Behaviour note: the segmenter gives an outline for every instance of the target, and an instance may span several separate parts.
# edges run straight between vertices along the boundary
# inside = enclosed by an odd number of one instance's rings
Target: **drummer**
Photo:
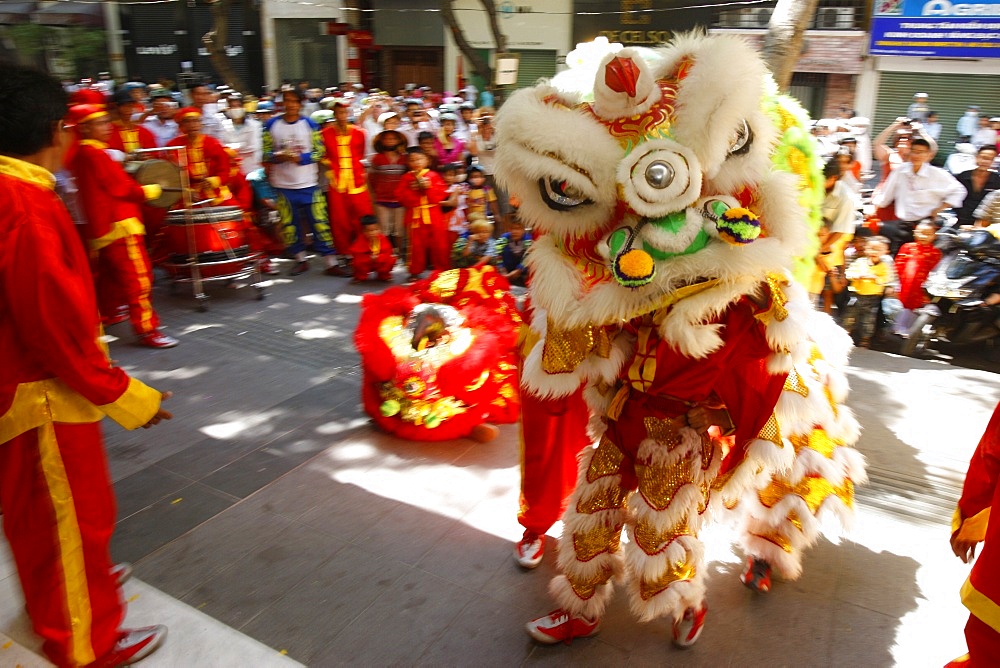
[[[156,138],[150,130],[135,121],[136,114],[141,114],[143,107],[141,103],[135,100],[131,90],[122,87],[113,95],[113,103],[117,118],[112,124],[111,136],[108,142],[109,147],[123,153],[126,160],[133,156],[138,149],[153,149],[158,147]]]
[[[141,220],[141,204],[160,196],[162,189],[159,185],[140,186],[106,152],[112,133],[111,118],[105,110],[95,105],[76,105],[69,109],[69,122],[75,129],[79,141],[69,166],[77,181],[78,195],[86,215],[85,239],[92,258],[99,306],[107,324],[118,322],[117,308],[123,302],[128,304],[128,314],[123,318],[130,319],[141,345],[156,348],[171,348],[179,342],[159,330],[160,322],[151,304],[152,273],[143,238],[145,230]]]
[[[195,199],[200,203],[210,203],[215,206],[234,206],[242,208],[230,189],[233,179],[243,178],[237,169],[233,169],[233,161],[223,145],[218,140],[202,133],[201,112],[197,107],[185,107],[178,111],[175,118],[182,133],[169,142],[168,146],[184,146],[188,174]],[[267,257],[268,246],[265,240],[249,218],[244,216],[244,230],[250,250],[262,254],[260,269],[263,274],[274,275],[278,272]],[[173,159],[178,159],[177,153],[172,153]]]

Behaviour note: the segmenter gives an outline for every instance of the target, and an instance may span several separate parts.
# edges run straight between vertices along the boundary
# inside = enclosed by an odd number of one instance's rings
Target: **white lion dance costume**
[[[627,588],[634,613],[643,621],[670,614],[674,621],[674,642],[685,647],[696,641],[705,616],[703,550],[698,531],[711,512],[741,512],[742,544],[749,556],[744,582],[761,592],[769,589],[771,566],[789,579],[799,576],[802,550],[817,540],[821,515],[828,511],[846,522],[853,507],[853,485],[864,480],[863,458],[852,448],[859,427],[844,402],[848,386],[839,368],[846,360],[850,341],[829,318],[812,310],[806,292],[789,278],[794,256],[801,254],[811,233],[803,198],[812,164],[780,141],[797,119],[779,105],[759,55],[737,37],[688,35],[656,50],[594,42],[569,54],[570,70],[512,96],[498,116],[497,178],[520,200],[520,216],[540,235],[531,254],[534,345],[523,362],[522,388],[543,397],[568,395],[585,382],[595,446],[581,454],[578,482],[564,519],[556,577],[549,587],[562,609],[528,624],[530,634],[544,643],[595,633],[616,579]]]

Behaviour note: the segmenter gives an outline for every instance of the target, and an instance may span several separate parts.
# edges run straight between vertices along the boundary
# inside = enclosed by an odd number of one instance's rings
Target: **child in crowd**
[[[885,294],[887,286],[892,286],[896,280],[892,266],[886,260],[889,248],[889,240],[881,236],[873,236],[866,242],[864,255],[854,260],[847,269],[846,276],[850,283],[849,289],[853,293],[855,300],[852,306],[850,319],[853,324],[851,332],[859,346],[865,348],[869,347],[876,328],[878,314],[882,299]]]
[[[467,225],[464,208],[464,186],[459,170],[461,166],[457,163],[450,163],[443,166],[439,171],[446,185],[447,198],[441,202],[441,211],[447,227],[447,239],[448,249],[452,248],[459,237],[464,236],[467,231]]]
[[[846,300],[840,298],[845,295],[847,280],[844,274],[843,255],[841,254],[840,265],[832,251],[826,250],[829,246],[830,230],[825,221],[818,231],[818,239],[820,243],[820,249],[814,259],[816,268],[810,282],[810,296],[816,306],[839,321],[843,315],[842,310],[846,304]]]
[[[467,176],[466,201],[466,214],[467,218],[474,214],[480,214],[495,221],[500,221],[500,213],[496,195],[486,183],[486,177],[481,167],[474,165],[469,168]]]
[[[429,157],[418,147],[411,147],[407,150],[409,171],[402,177],[396,193],[398,199],[405,209],[404,222],[410,237],[409,281],[417,281],[426,268],[429,255],[433,269],[442,270],[449,268],[449,249],[447,245],[447,232],[439,206],[446,196],[446,186],[440,176],[429,169]]]
[[[494,226],[481,214],[475,213],[470,215],[469,224],[469,233],[467,237],[460,237],[456,242],[452,251],[452,259],[453,267],[460,268],[479,267],[494,263],[496,256],[495,243],[492,237]]]
[[[367,215],[361,217],[362,234],[354,241],[351,247],[351,252],[353,263],[353,283],[360,283],[368,280],[372,272],[376,273],[376,280],[386,282],[391,281],[391,272],[396,260],[389,238],[381,232],[378,220],[375,216]]]
[[[900,284],[899,299],[902,304],[902,310],[897,314],[893,324],[893,331],[898,334],[905,334],[915,318],[914,311],[928,302],[923,286],[930,272],[941,259],[942,252],[933,245],[936,237],[936,228],[933,224],[925,222],[917,225],[914,231],[915,242],[904,243],[894,260]]]
[[[526,255],[530,248],[532,238],[530,232],[526,231],[524,223],[515,217],[509,224],[509,231],[503,234],[496,242],[496,251],[500,261],[499,271],[508,281],[511,285],[526,286],[528,278],[528,270],[524,263]]]
[[[375,136],[374,147],[376,153],[370,160],[369,178],[370,182],[369,189],[374,194],[375,210],[383,234],[387,236],[401,257],[405,257],[407,243],[403,221],[403,210],[396,196],[396,190],[403,175],[407,172],[406,149],[406,136],[395,130],[386,130]]]
[[[440,160],[436,148],[436,140],[433,133],[426,131],[420,131],[417,136],[418,146],[428,158],[428,168],[434,171],[438,171],[441,166]]]

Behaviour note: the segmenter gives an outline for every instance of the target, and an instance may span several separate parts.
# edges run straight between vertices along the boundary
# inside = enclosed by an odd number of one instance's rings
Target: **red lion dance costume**
[[[516,422],[519,414],[516,343],[521,320],[505,280],[490,267],[444,271],[408,287],[393,287],[380,294],[366,294],[354,339],[363,367],[363,407],[381,429],[402,438],[417,441],[443,441],[470,436],[479,424]]]
[[[584,383],[595,446],[582,452],[576,489],[567,507],[558,558],[559,573],[549,588],[561,608],[528,624],[529,634],[543,644],[595,634],[616,580],[626,587],[634,614],[642,621],[672,616],[675,645],[691,646],[700,634],[706,614],[703,547],[698,531],[712,514],[732,513],[741,525],[741,543],[749,558],[742,581],[758,591],[768,591],[772,567],[791,580],[801,572],[801,553],[819,536],[819,519],[828,511],[846,522],[852,516],[854,483],[864,481],[863,459],[852,447],[859,429],[844,401],[848,387],[839,368],[845,363],[850,341],[829,318],[812,310],[806,292],[791,280],[792,259],[803,252],[810,226],[800,196],[806,185],[774,168],[779,150],[786,165],[807,162],[804,155],[789,155],[785,132],[795,115],[782,112],[760,55],[737,37],[688,35],[661,49],[627,48],[603,40],[579,46],[567,59],[570,68],[550,81],[514,93],[498,116],[497,178],[520,202],[519,216],[542,235],[531,252],[534,345],[522,364],[522,390],[544,398],[570,395]]]

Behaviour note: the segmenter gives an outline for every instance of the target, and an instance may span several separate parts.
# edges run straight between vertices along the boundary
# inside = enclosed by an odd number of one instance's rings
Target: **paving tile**
[[[306,459],[325,449],[325,445],[311,439],[296,439],[289,443],[279,442],[252,452],[219,469],[202,479],[202,483],[213,488],[240,498],[244,498],[265,486],[299,465]]]
[[[850,566],[840,570],[836,583],[836,600],[886,614],[898,619],[916,608],[915,600],[922,595],[915,578],[919,563],[910,557],[893,554],[885,551],[876,553],[857,543],[845,542],[839,546],[841,562]],[[878,577],[871,576],[878,573]]]
[[[206,477],[252,452],[265,446],[253,440],[237,439],[229,440],[203,439],[198,442],[177,453],[158,461],[157,466],[193,480],[199,480]]]
[[[297,519],[322,532],[367,545],[360,537],[385,518],[398,512],[406,506],[397,501],[374,495],[358,486],[330,481],[316,488],[316,493],[310,495],[311,507]]]
[[[630,654],[625,650],[608,644],[599,636],[574,640],[571,645],[559,644],[546,646],[535,644],[527,658],[522,665],[527,666],[574,666],[594,667],[621,666],[626,665]]]
[[[512,615],[507,607],[485,597],[477,597],[468,603],[459,613],[453,622],[447,626],[413,664],[421,666],[441,666],[454,665],[465,662],[479,666],[506,667],[523,663],[534,649],[534,644],[524,631],[524,621]],[[480,652],[472,652],[469,648],[483,648]]]
[[[135,564],[136,576],[178,598],[182,598],[197,586],[211,579],[219,572],[228,568],[254,550],[259,544],[262,537],[277,535],[292,526],[292,521],[259,506],[249,506],[246,501],[236,504],[210,520],[165,545]]]
[[[223,622],[238,629],[279,600],[291,589],[308,577],[346,545],[345,541],[317,532],[302,524],[292,523],[279,533],[257,534],[254,548],[245,556],[187,593],[182,600]]]
[[[347,665],[369,665],[373,666],[410,665],[436,640],[436,634],[428,630],[448,628],[476,595],[472,592],[420,571],[411,571],[396,582],[391,593],[379,598],[317,652],[310,663],[314,666]],[[476,663],[479,658],[468,654],[468,659]]]
[[[117,504],[119,520],[126,518],[139,511],[191,484],[192,480],[156,466],[151,466],[119,480],[113,485]]]
[[[118,523],[112,537],[111,550],[114,560],[135,562],[221,512],[233,504],[235,499],[195,482],[164,499]]]
[[[512,561],[511,553],[506,549],[509,544],[496,537],[492,536],[472,527],[453,522],[451,526],[431,547],[416,564],[418,568],[459,585],[478,591],[493,588],[497,582],[496,573],[502,569],[506,570],[508,561]]]
[[[442,537],[456,525],[452,520],[409,505],[401,504],[390,512],[383,515],[380,520],[363,529],[352,541],[379,555],[389,557],[411,565],[418,563],[424,555],[437,545]]]
[[[290,655],[307,664],[313,664],[314,658],[329,642],[332,635],[338,633],[357,618],[375,601],[382,596],[394,597],[397,582],[413,568],[393,560],[378,557],[358,546],[346,545],[318,567],[309,570],[305,578],[291,589],[279,600],[267,608],[242,627],[243,632],[275,648],[288,651]]]

